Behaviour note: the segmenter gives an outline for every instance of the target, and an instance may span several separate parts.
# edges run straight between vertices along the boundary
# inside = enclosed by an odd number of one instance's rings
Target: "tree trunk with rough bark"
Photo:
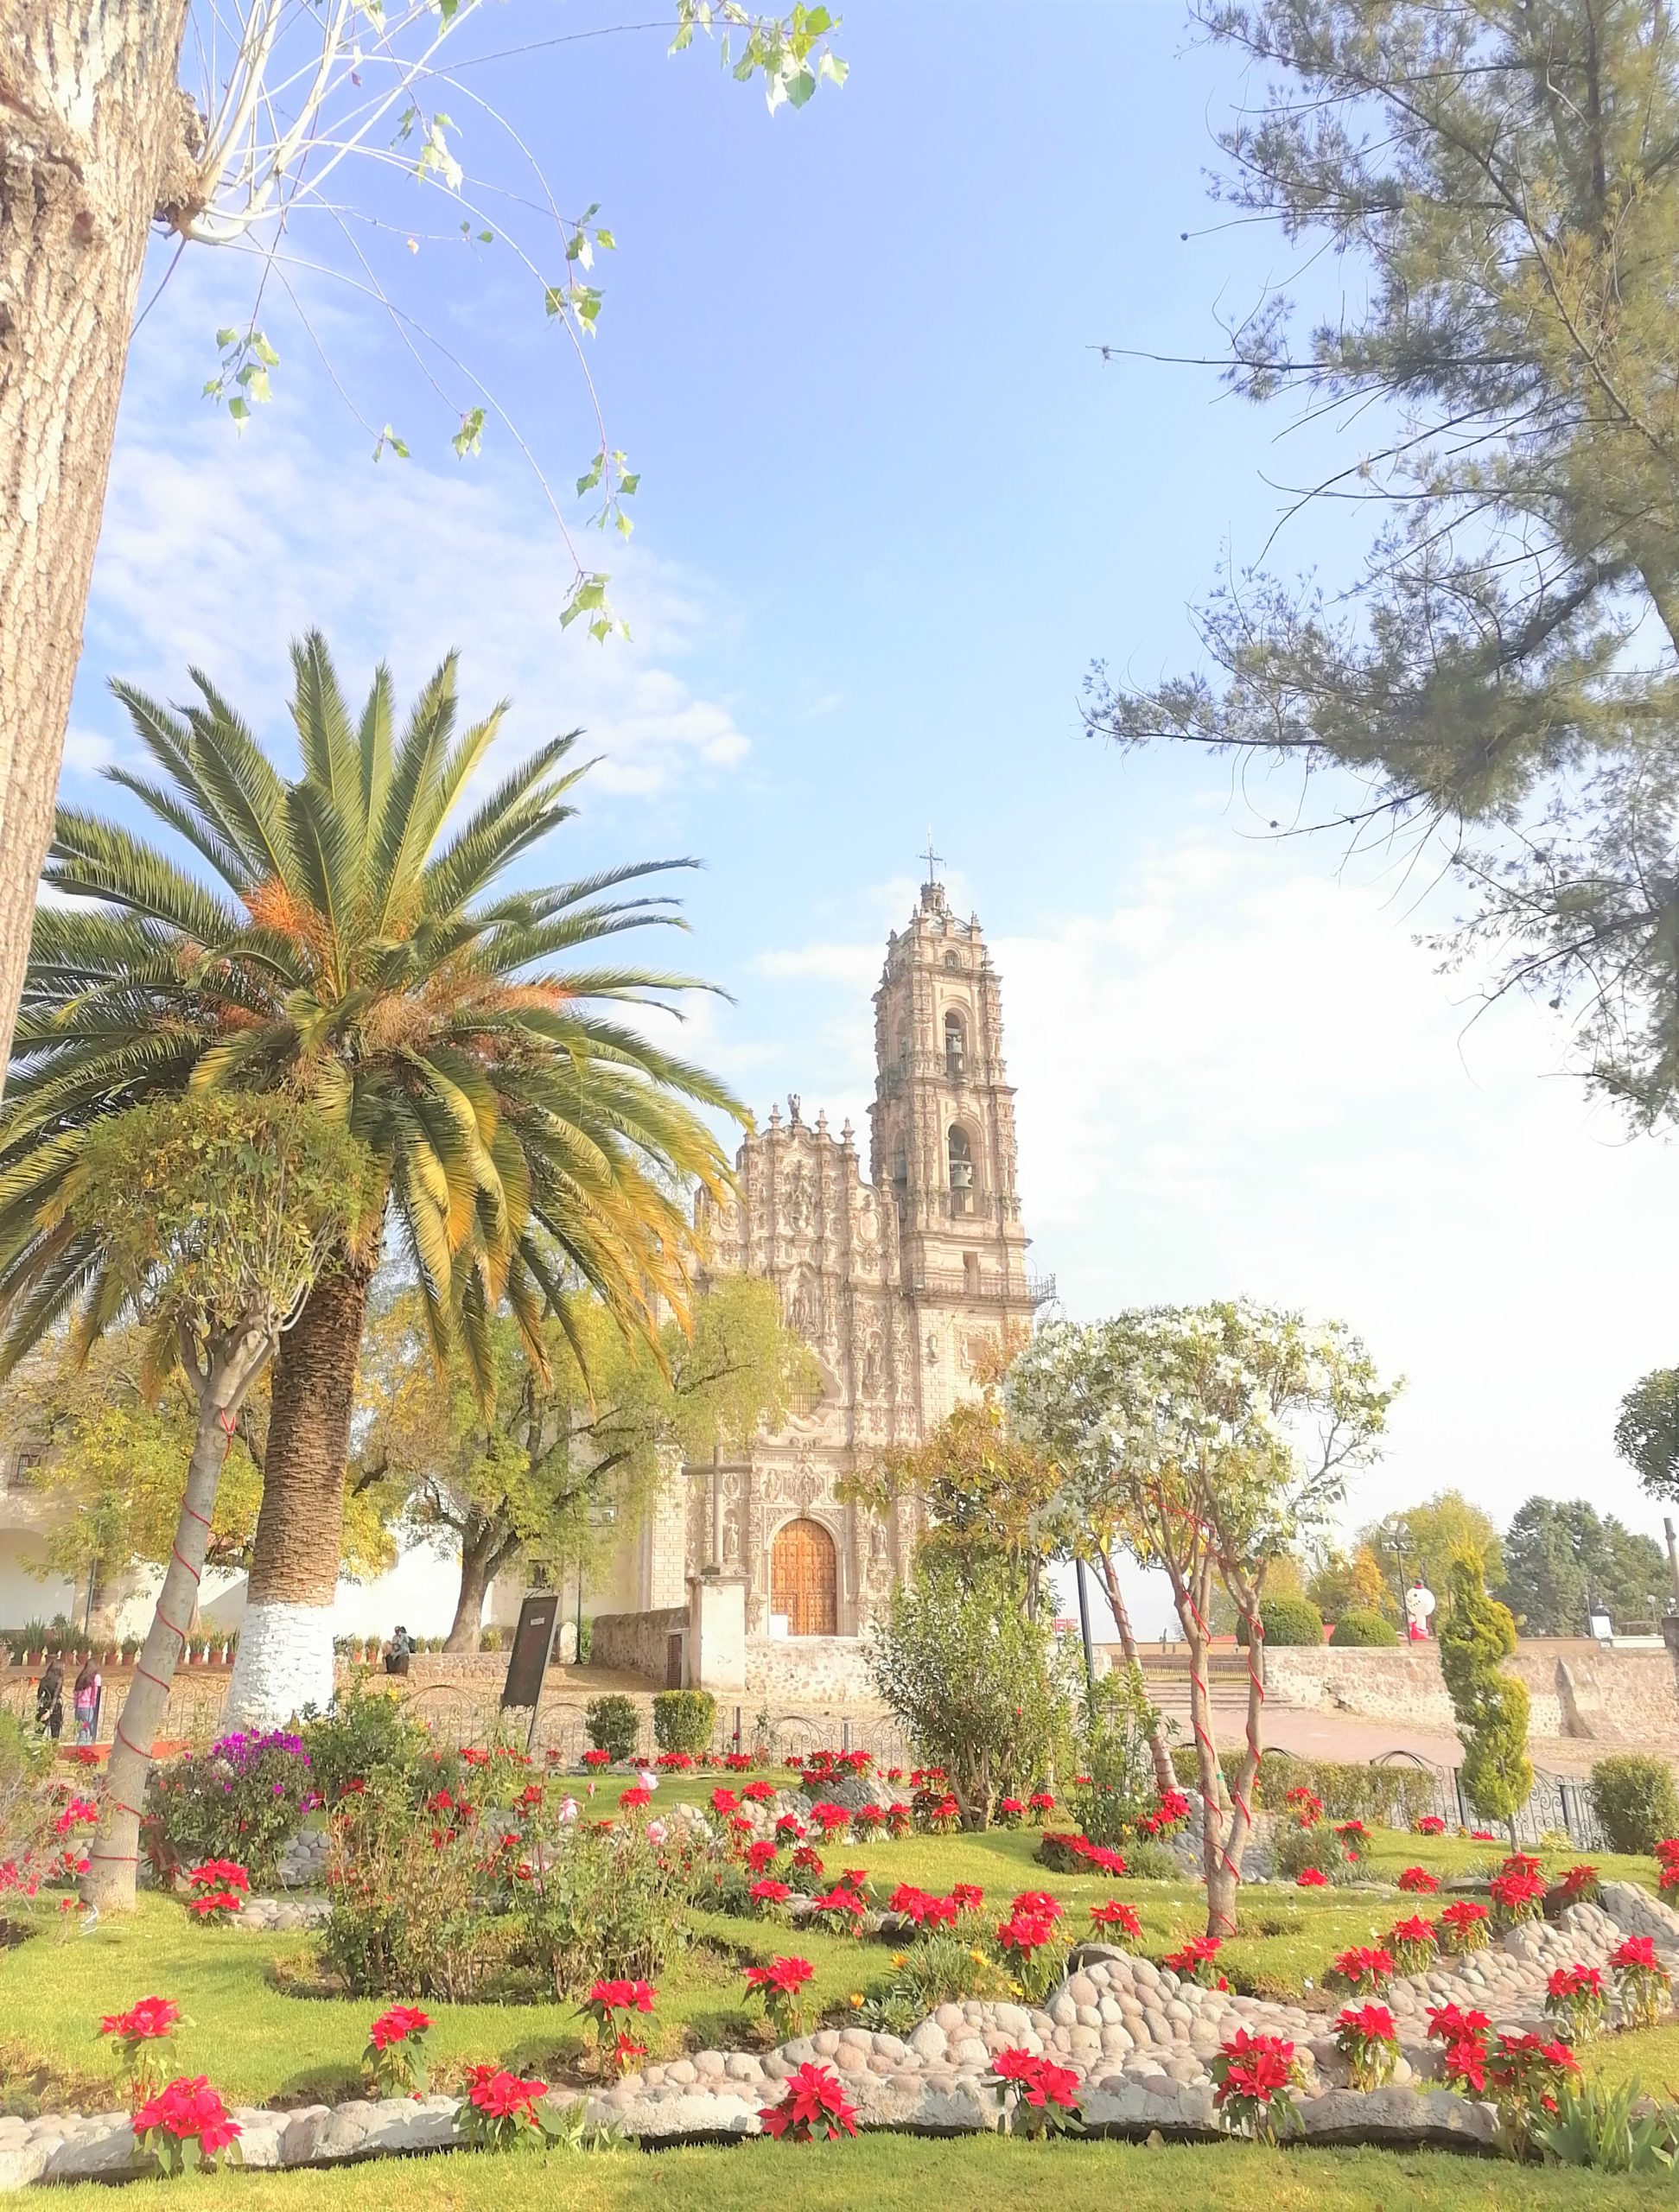
[[[281,1341],[272,1377],[262,1497],[247,1583],[247,1603],[224,1713],[226,1725],[264,1728],[283,1726],[310,1705],[324,1709],[333,1696],[332,1613],[339,1573],[351,1422],[371,1272],[368,1265],[340,1258],[320,1275]]]
[[[1108,1550],[1098,1548],[1095,1554],[1105,1597],[1114,1617],[1126,1662],[1142,1673],[1140,1651],[1119,1581],[1116,1564]],[[1158,1789],[1162,1795],[1176,1786],[1176,1777],[1163,1720],[1157,1718],[1148,1736]]]
[[[176,79],[188,0],[12,0],[0,18],[0,1083],[10,1046],[28,953],[40,869],[45,857],[140,276],[153,219],[187,207],[198,183],[192,144],[198,120]]]
[[[116,1726],[103,1792],[100,1823],[80,1885],[82,1901],[105,1910],[132,1911],[136,1899],[140,1820],[156,1735],[165,1719],[173,1679],[192,1625],[219,1481],[238,1408],[269,1357],[269,1339],[247,1335],[213,1349],[200,1392],[194,1443],[171,1555],[143,1648]]]
[[[462,1537],[461,1582],[454,1618],[443,1646],[445,1652],[467,1652],[477,1649],[485,1599],[490,1584],[512,1548],[498,1529],[494,1521],[480,1519],[474,1528]]]

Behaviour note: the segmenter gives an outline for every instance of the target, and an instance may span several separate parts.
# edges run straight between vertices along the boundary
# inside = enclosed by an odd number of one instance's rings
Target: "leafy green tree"
[[[1679,392],[1675,385],[1672,269],[1679,246],[1679,54],[1662,10],[1564,0],[1485,8],[1465,0],[1205,0],[1198,20],[1264,87],[1224,133],[1220,195],[1240,219],[1270,221],[1296,246],[1291,264],[1341,270],[1309,329],[1278,292],[1232,327],[1226,378],[1243,396],[1341,424],[1347,451],[1294,502],[1342,515],[1361,499],[1373,518],[1363,569],[1317,586],[1231,571],[1199,619],[1208,669],[1146,690],[1094,675],[1090,722],[1126,746],[1164,739],[1329,772],[1326,819],[1352,838],[1435,830],[1471,900],[1454,950],[1491,952],[1503,987],[1574,1002],[1573,1029],[1590,1077],[1648,1125],[1679,1107],[1675,820],[1679,794]]]
[[[85,1344],[124,1313],[136,1313],[148,1331],[144,1382],[160,1388],[179,1366],[196,1399],[195,1427],[170,1553],[150,1627],[116,1727],[99,1825],[82,1891],[87,1903],[133,1909],[139,1819],[155,1741],[195,1604],[222,1464],[233,1441],[240,1403],[294,1319],[316,1274],[373,1200],[377,1178],[371,1159],[340,1123],[328,1122],[296,1096],[207,1096],[161,1101],[105,1117],[90,1130],[41,1217],[45,1234],[67,1227],[92,1238],[77,1299],[77,1343]]]
[[[1361,1546],[1368,1550],[1380,1571],[1386,1593],[1379,1609],[1396,1621],[1402,1618],[1403,1592],[1419,1574],[1436,1594],[1446,1588],[1453,1560],[1460,1555],[1474,1556],[1489,1584],[1497,1585],[1504,1572],[1504,1560],[1498,1529],[1490,1516],[1456,1490],[1446,1490],[1413,1507],[1390,1514],[1361,1531]]]
[[[1613,1516],[1604,1517],[1586,1500],[1559,1502],[1535,1496],[1517,1510],[1504,1539],[1504,1573],[1500,1594],[1528,1635],[1567,1636],[1585,1634],[1588,1604],[1601,1602],[1618,1623],[1649,1618],[1653,1597],[1658,1611],[1668,1584],[1668,1564],[1663,1552],[1650,1537],[1630,1531]]]
[[[1069,1736],[1068,1686],[1059,1678],[1046,1622],[1027,1611],[1024,1575],[1001,1553],[957,1552],[923,1543],[908,1579],[894,1590],[885,1616],[875,1624],[866,1659],[877,1693],[904,1726],[926,1762],[944,1768],[969,1829],[986,1829],[998,1796],[1053,1771],[1058,1746]]]
[[[1343,1495],[1349,1469],[1373,1457],[1396,1389],[1382,1386],[1365,1348],[1341,1323],[1310,1325],[1298,1315],[1234,1300],[1195,1308],[1144,1308],[1086,1328],[1059,1322],[1040,1330],[1009,1371],[1009,1406],[1022,1427],[1063,1469],[1067,1513],[1090,1527],[1122,1529],[1135,1557],[1167,1573],[1190,1651],[1190,1715],[1205,1814],[1205,1861],[1210,1932],[1230,1933],[1261,1749],[1262,1688],[1256,1671],[1250,1681],[1245,1749],[1229,1790],[1228,1827],[1206,1666],[1214,1590],[1221,1585],[1256,1641],[1262,1642],[1262,1603],[1271,1562],[1321,1532]]]
[[[1351,1555],[1333,1548],[1324,1552],[1306,1582],[1305,1593],[1330,1624],[1351,1611],[1374,1611],[1396,1620],[1400,1615],[1394,1592],[1383,1573],[1377,1556],[1369,1543],[1359,1542]]]
[[[1679,1368],[1654,1370],[1644,1376],[1624,1397],[1613,1436],[1617,1451],[1636,1471],[1646,1492],[1661,1500],[1679,1501]]]
[[[459,1356],[438,1375],[414,1295],[401,1296],[369,1328],[362,1395],[362,1440],[352,1470],[352,1492],[377,1491],[412,1531],[460,1551],[461,1583],[446,1649],[474,1649],[488,1586],[518,1560],[550,1576],[594,1554],[603,1523],[618,1537],[640,1518],[658,1484],[677,1465],[699,1463],[718,1446],[743,1451],[760,1427],[779,1427],[797,1393],[817,1387],[819,1376],[811,1351],[781,1321],[777,1291],[766,1281],[723,1275],[695,1299],[687,1327],[668,1321],[655,1342],[624,1334],[598,1301],[577,1296],[543,1325],[542,1360],[537,1361],[511,1319],[492,1324],[495,1392],[487,1404]]]
[[[387,1231],[412,1268],[439,1356],[457,1344],[484,1395],[493,1385],[492,1313],[503,1300],[538,1358],[544,1306],[585,1286],[627,1332],[653,1334],[665,1306],[686,1311],[690,1249],[685,1184],[721,1185],[727,1166],[698,1106],[740,1112],[722,1086],[645,1036],[622,1013],[695,988],[690,978],[623,965],[610,950],[622,932],[674,919],[669,901],[636,887],[675,863],[637,862],[520,892],[505,878],[575,813],[574,735],[555,738],[508,771],[450,836],[449,818],[496,739],[502,707],[457,733],[455,658],[442,663],[398,736],[390,674],[378,671],[359,718],[349,712],[321,636],[295,645],[292,713],[303,773],[287,782],[207,677],[194,676],[200,702],[176,713],[124,684],[116,687],[156,778],[120,764],[106,773],[199,858],[194,873],[112,820],[61,809],[46,880],[67,898],[38,909],[15,1064],[0,1122],[0,1294],[9,1321],[0,1361],[14,1363],[78,1295],[97,1246],[92,1224],[45,1235],[38,1226],[101,1117],[137,1102],[204,1090],[294,1087],[371,1151],[381,1173],[378,1200],[316,1279],[275,1361],[262,1501],[227,1719],[267,1725],[331,1697],[330,1614],[340,1555],[349,1427],[370,1281]]]
[[[1516,1624],[1508,1608],[1488,1595],[1481,1566],[1474,1557],[1464,1554],[1451,1563],[1438,1638],[1441,1669],[1453,1707],[1463,1749],[1462,1783],[1472,1805],[1487,1817],[1509,1820],[1531,1793],[1533,1772],[1526,1748],[1530,1702],[1526,1687],[1517,1676],[1501,1671],[1499,1662],[1515,1654]]]

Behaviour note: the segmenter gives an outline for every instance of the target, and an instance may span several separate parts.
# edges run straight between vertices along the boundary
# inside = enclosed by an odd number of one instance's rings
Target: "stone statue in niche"
[[[873,1398],[880,1393],[881,1378],[881,1342],[878,1332],[871,1332],[865,1349],[862,1368],[862,1395]]]
[[[936,1332],[929,1331],[925,1342],[925,1363],[930,1366],[937,1364],[938,1355],[938,1339]]]
[[[812,1202],[809,1179],[803,1169],[798,1169],[788,1179],[784,1196],[784,1224],[789,1233],[798,1236],[809,1235],[812,1219]]]

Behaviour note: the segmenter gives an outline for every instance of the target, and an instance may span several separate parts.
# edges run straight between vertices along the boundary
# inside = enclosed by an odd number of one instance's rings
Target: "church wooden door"
[[[777,1533],[772,1550],[771,1611],[787,1616],[791,1637],[833,1636],[837,1635],[837,1585],[836,1554],[832,1537],[819,1523],[805,1517],[788,1522]]]

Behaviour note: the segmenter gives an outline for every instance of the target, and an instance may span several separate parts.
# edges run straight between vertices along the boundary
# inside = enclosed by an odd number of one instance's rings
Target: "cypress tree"
[[[1441,1668],[1456,1715],[1464,1752],[1461,1783],[1472,1804],[1486,1817],[1509,1820],[1526,1800],[1532,1788],[1533,1770],[1526,1750],[1530,1702],[1526,1688],[1517,1677],[1501,1671],[1499,1662],[1513,1655],[1517,1637],[1510,1610],[1488,1595],[1479,1561],[1460,1556],[1449,1568],[1447,1600],[1438,1636]]]

